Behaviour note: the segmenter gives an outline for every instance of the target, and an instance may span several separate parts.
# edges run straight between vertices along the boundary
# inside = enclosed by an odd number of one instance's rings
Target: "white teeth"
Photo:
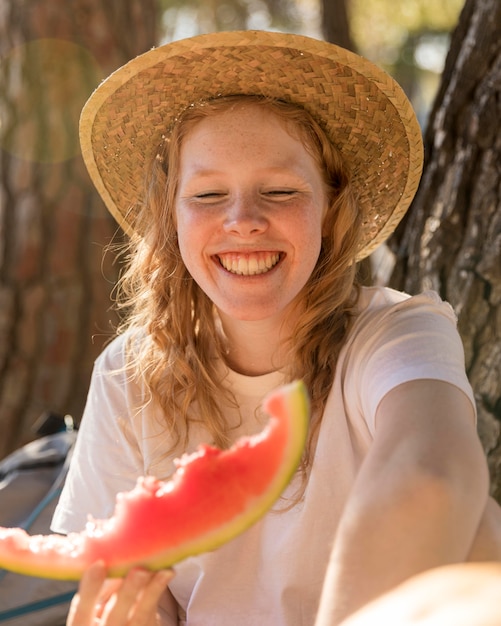
[[[218,255],[219,261],[224,268],[232,273],[240,275],[256,275],[265,273],[274,267],[278,262],[280,258],[280,253],[271,253],[262,252],[258,253],[253,253],[245,255],[236,254]]]

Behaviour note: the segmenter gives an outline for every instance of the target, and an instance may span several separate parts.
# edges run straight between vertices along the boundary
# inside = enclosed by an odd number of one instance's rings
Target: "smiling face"
[[[327,207],[327,196],[319,166],[300,140],[288,132],[284,122],[275,114],[260,105],[241,104],[228,111],[211,115],[196,123],[184,138],[180,149],[179,176],[175,205],[179,248],[186,267],[197,284],[214,303],[223,318],[252,321],[270,318],[281,320],[311,275],[320,253],[323,220]]]

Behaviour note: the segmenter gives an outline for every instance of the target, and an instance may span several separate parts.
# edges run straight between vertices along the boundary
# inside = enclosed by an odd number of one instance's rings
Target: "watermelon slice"
[[[88,566],[97,560],[104,560],[110,576],[121,577],[132,567],[139,566],[154,570],[168,567],[189,556],[214,549],[242,532],[260,518],[276,501],[296,471],[305,443],[309,417],[309,402],[304,384],[298,381],[279,388],[264,399],[263,408],[270,417],[268,424],[259,435],[239,439],[232,448],[224,451],[204,445],[191,455],[184,455],[177,463],[177,469],[169,482],[163,482],[151,477],[141,478],[130,492],[118,494],[113,517],[106,520],[89,519],[84,531],[67,535],[29,535],[20,528],[0,528],[0,567],[22,574],[55,579],[78,580]]]

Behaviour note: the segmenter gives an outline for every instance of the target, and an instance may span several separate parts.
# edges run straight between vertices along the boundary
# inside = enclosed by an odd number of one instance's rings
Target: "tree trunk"
[[[151,47],[155,42],[156,0],[5,0],[0,11],[0,251],[0,446],[0,457],[33,437],[31,426],[43,412],[70,413],[78,420],[84,405],[93,361],[112,331],[116,320],[110,312],[110,295],[118,271],[111,254],[103,257],[104,248],[118,230],[91,185],[79,153],[77,130],[79,112],[84,102],[101,79],[131,57]]]
[[[322,29],[325,40],[334,43],[352,51],[356,51],[356,47],[352,38],[349,23],[349,19],[346,0],[322,0],[321,4],[322,16]]]
[[[501,190],[500,178],[501,144],[501,4],[498,0],[466,0],[458,27],[453,35],[442,83],[430,120],[425,139],[427,159],[420,189],[407,218],[392,240],[392,247],[398,257],[391,284],[412,293],[425,289],[434,289],[452,304],[458,316],[460,332],[465,346],[467,371],[475,392],[479,414],[479,431],[489,459],[494,495],[501,500]]]

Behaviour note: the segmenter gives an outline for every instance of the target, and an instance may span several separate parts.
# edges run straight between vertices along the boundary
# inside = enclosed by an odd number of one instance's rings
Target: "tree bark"
[[[459,329],[465,346],[467,371],[475,393],[479,415],[479,432],[489,460],[494,494],[501,501],[501,181],[500,176],[501,146],[501,4],[498,0],[466,0],[459,24],[453,35],[441,86],[430,119],[425,139],[427,157],[421,186],[408,216],[391,241],[397,260],[390,285],[414,293],[426,289],[434,289],[452,304],[458,316]]]
[[[152,46],[156,37],[156,0],[12,0],[3,2],[0,19],[0,276],[0,457],[33,437],[31,426],[43,412],[70,413],[78,420],[84,405],[93,361],[112,331],[116,319],[110,311],[110,295],[118,270],[111,253],[103,257],[103,249],[114,237],[120,239],[116,226],[93,189],[80,156],[77,133],[78,119],[82,105],[100,80],[125,61]]]
[[[322,0],[321,6],[322,14],[322,29],[325,40],[334,43],[352,51],[356,51],[356,47],[351,35],[347,5],[345,0]]]

